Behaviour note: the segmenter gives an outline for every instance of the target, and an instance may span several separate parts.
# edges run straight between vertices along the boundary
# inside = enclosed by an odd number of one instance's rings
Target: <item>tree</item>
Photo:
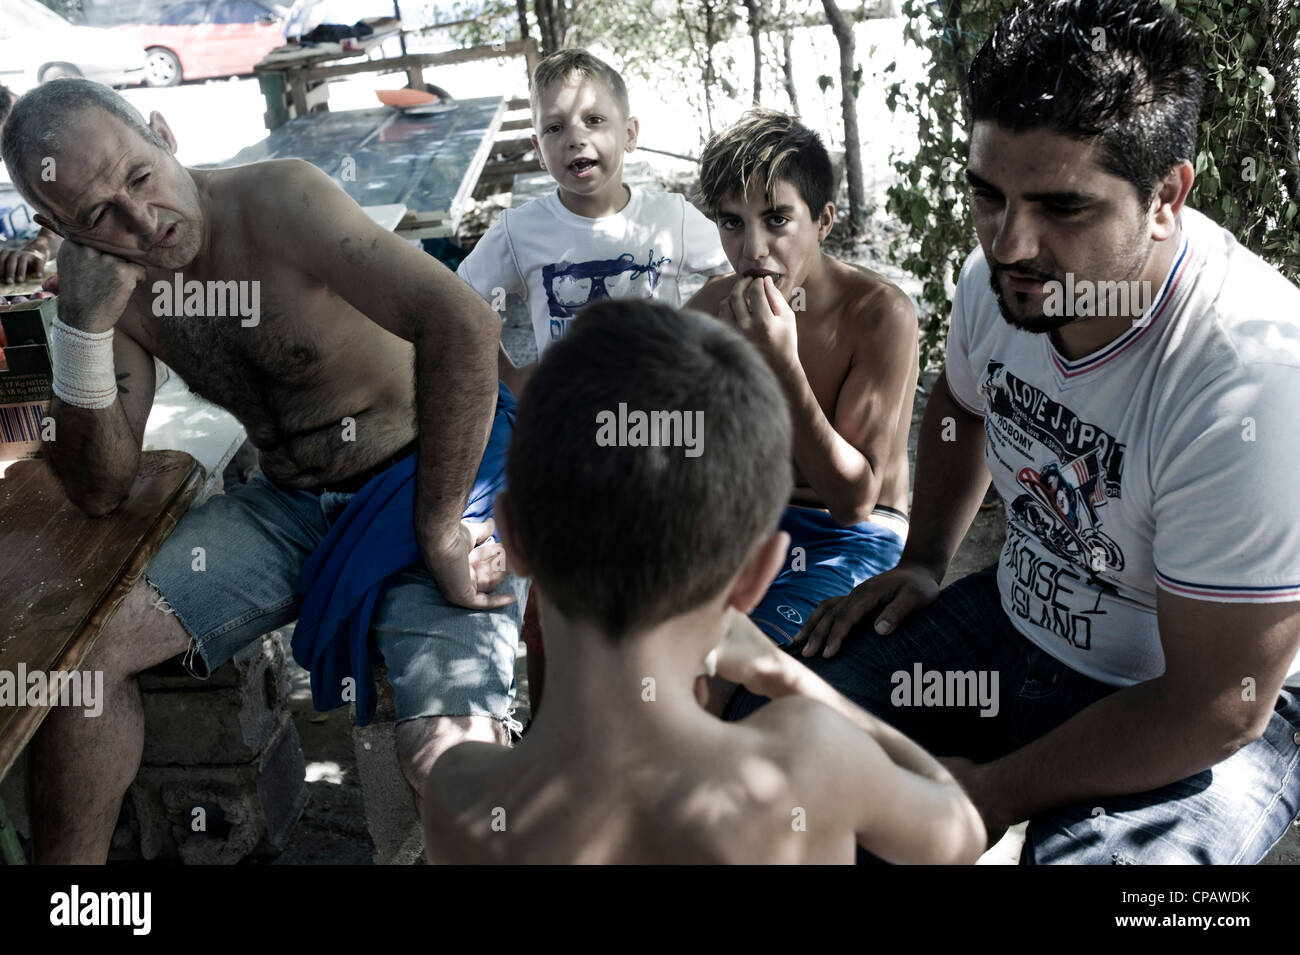
[[[857,111],[857,100],[862,72],[855,64],[855,44],[852,25],[839,8],[836,0],[821,0],[839,49],[839,66],[841,97],[844,128],[845,157],[844,172],[847,182],[849,204],[848,231],[855,235],[863,226],[866,216],[866,204]]]
[[[760,103],[762,76],[762,57],[761,40],[764,23],[764,14],[762,0],[746,0],[745,4],[747,12],[748,24],[753,56],[753,81],[752,104],[757,107]]]
[[[782,46],[781,65],[783,84],[791,105],[791,110],[795,115],[799,114],[799,107],[797,93],[794,83],[792,57],[793,23],[787,18],[789,0],[781,0],[778,12],[778,17],[781,23],[781,40]]]
[[[530,10],[543,55],[567,47],[600,47],[617,51],[610,61],[627,76],[636,75],[654,82],[682,86],[683,76],[698,75],[700,82],[686,84],[682,92],[684,112],[698,120],[703,135],[712,134],[717,96],[735,97],[740,84],[730,57],[717,57],[717,46],[737,34],[737,0],[482,0],[470,0],[470,8],[479,14],[448,30],[453,40],[465,45],[487,45],[528,36]],[[764,10],[771,0],[757,0]]]
[[[1203,33],[1205,92],[1194,162],[1197,178],[1188,205],[1209,215],[1294,282],[1300,283],[1300,236],[1295,225],[1300,201],[1300,4],[1295,0],[1174,0],[1174,6]],[[901,11],[910,19],[904,31],[907,41],[924,49],[931,56],[926,81],[907,86],[895,81],[887,91],[886,102],[891,111],[908,113],[917,121],[917,145],[893,161],[900,180],[888,190],[887,209],[905,229],[890,249],[893,260],[923,282],[920,302],[925,340],[922,360],[935,358],[946,333],[952,293],[962,264],[976,242],[963,173],[968,156],[969,111],[965,79],[972,59],[999,19],[1018,5],[1018,0],[948,0],[943,4],[906,0]]]
[[[559,51],[565,47],[567,20],[566,0],[534,0],[534,12],[538,22],[541,50],[543,56]]]

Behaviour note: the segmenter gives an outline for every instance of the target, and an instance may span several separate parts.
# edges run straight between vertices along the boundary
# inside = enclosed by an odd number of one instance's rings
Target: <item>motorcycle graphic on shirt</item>
[[[1022,467],[1017,474],[1018,483],[1026,491],[1011,502],[1011,517],[1058,556],[1085,567],[1093,574],[1103,571],[1121,572],[1124,565],[1123,553],[1117,544],[1102,531],[1098,509],[1105,504],[1104,489],[1101,484],[1096,452],[1093,451],[1063,466],[1054,461],[1042,468]]]
[[[1120,546],[1102,530],[1102,513],[1109,499],[1119,499],[1125,446],[1100,426],[1081,418],[1070,408],[1041,389],[1011,373],[1000,361],[990,361],[980,387],[987,401],[986,429],[991,454],[1015,476],[1021,492],[1010,501],[1009,519],[1020,531],[1040,541],[1047,550],[1072,564],[1084,568],[1095,584],[1102,585],[1098,573],[1121,571],[1126,563]]]
[[[638,264],[633,253],[624,253],[616,258],[573,263],[561,262],[545,265],[541,271],[550,320],[550,336],[552,341],[562,339],[571,320],[584,305],[600,300],[626,298],[652,299],[659,284],[663,266],[672,260],[666,256],[655,258],[653,249],[648,253],[644,264]]]

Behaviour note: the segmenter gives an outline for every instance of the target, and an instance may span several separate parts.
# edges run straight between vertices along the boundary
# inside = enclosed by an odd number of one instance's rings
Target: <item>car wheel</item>
[[[53,63],[41,68],[38,79],[41,84],[54,79],[63,78],[79,78],[83,75],[75,66],[65,63]]]
[[[182,72],[180,63],[176,55],[169,50],[159,47],[154,47],[146,51],[145,83],[151,87],[168,87],[177,85],[182,80]]]

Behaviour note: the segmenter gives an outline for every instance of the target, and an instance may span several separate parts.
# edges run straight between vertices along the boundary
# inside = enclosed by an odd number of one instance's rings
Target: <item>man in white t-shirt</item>
[[[811,665],[830,683],[940,755],[970,793],[994,840],[1011,824],[1029,819],[1023,863],[1256,863],[1300,811],[1300,616],[1300,450],[1294,418],[1300,403],[1300,291],[1203,215],[1187,207],[1201,88],[1194,41],[1183,19],[1154,0],[1058,0],[1021,9],[1002,21],[971,66],[972,128],[968,172],[978,241],[958,280],[945,367],[929,403],[919,441],[911,532],[898,567],[819,607],[802,634]],[[991,478],[1006,507],[1007,540],[998,564],[940,591],[939,584]],[[727,715],[741,716],[760,701],[740,695]]]
[[[582,50],[565,50],[543,59],[535,70],[532,95],[533,141],[543,165],[558,183],[554,193],[503,213],[460,266],[457,273],[498,311],[509,294],[522,294],[528,302],[540,358],[552,341],[560,340],[581,307],[595,300],[625,298],[657,299],[675,307],[682,304],[678,281],[689,274],[716,276],[732,272],[713,224],[681,195],[634,188],[622,183],[623,157],[635,147],[640,124],[631,114],[622,77],[604,62]],[[519,395],[533,367],[516,368],[502,346],[499,353],[500,378]]]

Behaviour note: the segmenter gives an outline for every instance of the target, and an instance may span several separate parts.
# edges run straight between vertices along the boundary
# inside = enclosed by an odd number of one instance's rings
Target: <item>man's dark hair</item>
[[[13,104],[16,100],[15,94],[6,86],[0,83],[0,124],[2,126]]]
[[[1143,202],[1149,202],[1159,181],[1180,162],[1192,159],[1203,88],[1197,38],[1184,18],[1156,0],[1048,0],[1023,6],[1000,21],[974,59],[969,73],[971,113],[974,121],[992,121],[1017,133],[1042,127],[1061,135],[1082,139],[1099,138],[1101,167],[1133,184]]]
[[[587,307],[542,360],[520,402],[508,462],[511,513],[518,541],[540,588],[566,617],[589,621],[615,640],[638,634],[717,595],[738,570],[756,541],[775,530],[792,485],[790,416],[780,385],[758,352],[738,334],[712,318],[646,301],[605,301]],[[688,456],[684,447],[601,446],[599,422],[619,413],[621,404],[632,411],[702,413],[703,437],[697,456]]]
[[[746,112],[737,123],[712,137],[705,147],[700,162],[700,178],[697,194],[698,205],[710,216],[716,219],[721,204],[730,197],[744,197],[753,182],[761,182],[769,198],[778,179],[793,183],[815,220],[832,199],[833,175],[830,158],[818,134],[800,123],[797,118],[774,110],[755,109]]]

